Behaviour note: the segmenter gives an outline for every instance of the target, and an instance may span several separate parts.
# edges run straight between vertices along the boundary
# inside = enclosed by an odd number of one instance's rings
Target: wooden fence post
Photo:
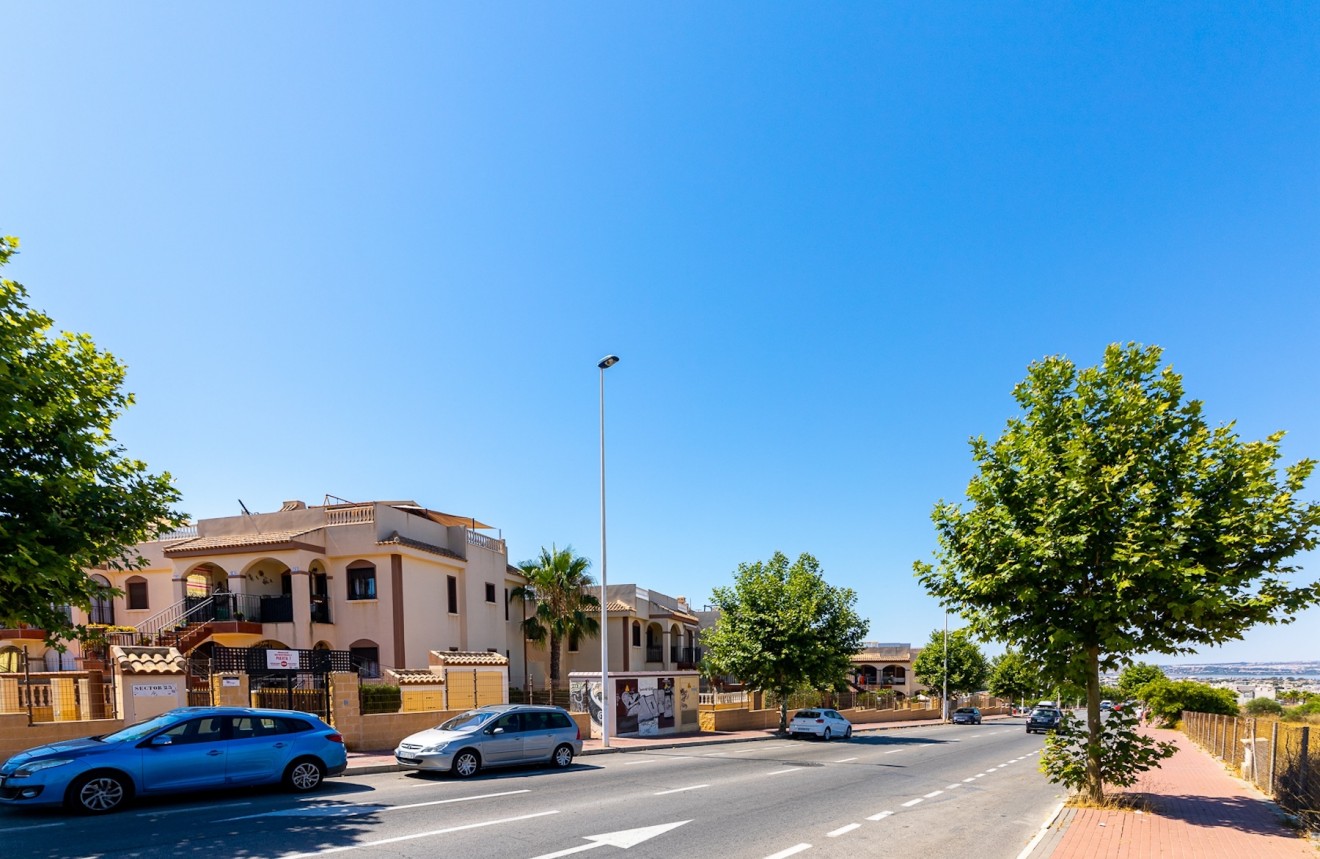
[[[1267,794],[1273,797],[1275,786],[1275,778],[1276,764],[1278,757],[1278,746],[1279,724],[1278,720],[1272,723],[1269,773]]]

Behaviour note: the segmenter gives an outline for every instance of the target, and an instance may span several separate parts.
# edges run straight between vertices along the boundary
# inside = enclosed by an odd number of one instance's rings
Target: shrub
[[[360,687],[361,712],[365,714],[374,713],[396,713],[400,711],[402,706],[401,691],[398,686],[386,684],[365,684]]]
[[[1212,714],[1234,716],[1240,714],[1236,695],[1228,689],[1218,689],[1203,683],[1188,680],[1174,681],[1158,679],[1141,688],[1141,696],[1147,703],[1152,717],[1160,719],[1165,725],[1175,725],[1184,710]]]
[[[1242,710],[1246,715],[1253,716],[1281,715],[1284,711],[1283,706],[1276,700],[1269,698],[1260,697],[1251,699],[1243,706]]]

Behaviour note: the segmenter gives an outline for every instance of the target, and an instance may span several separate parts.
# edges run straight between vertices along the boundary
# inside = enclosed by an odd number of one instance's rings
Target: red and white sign
[[[295,670],[299,669],[299,663],[298,652],[293,650],[276,650],[272,649],[267,651],[267,668],[272,669]]]

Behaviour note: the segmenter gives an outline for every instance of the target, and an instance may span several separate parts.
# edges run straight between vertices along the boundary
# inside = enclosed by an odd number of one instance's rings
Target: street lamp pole
[[[947,722],[949,717],[948,696],[948,613],[946,608],[944,615],[944,641],[943,689],[942,698],[943,722]]]
[[[610,748],[610,726],[613,697],[609,691],[608,610],[607,587],[605,461],[605,394],[604,371],[620,361],[616,355],[607,355],[598,364],[600,375],[600,481],[601,563],[600,596],[601,622],[600,626],[601,644],[601,708],[602,748]]]

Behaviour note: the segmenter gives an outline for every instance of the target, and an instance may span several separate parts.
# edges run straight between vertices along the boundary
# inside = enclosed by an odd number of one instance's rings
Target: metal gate
[[[248,674],[250,696],[253,706],[289,709],[315,714],[326,721],[330,721],[330,672],[351,672],[351,657],[349,651],[258,648],[231,648],[216,644],[210,661],[211,672],[235,672]]]

